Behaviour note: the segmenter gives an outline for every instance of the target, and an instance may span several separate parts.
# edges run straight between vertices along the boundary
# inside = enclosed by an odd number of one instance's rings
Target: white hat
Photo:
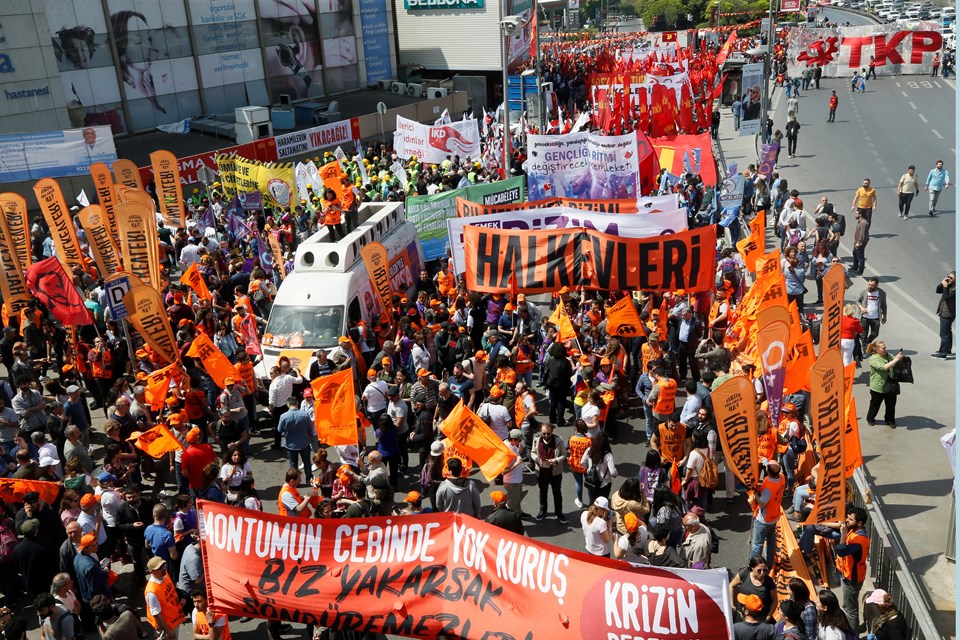
[[[593,505],[606,510],[609,510],[609,502],[607,498],[602,496],[598,496],[594,501]]]
[[[60,463],[60,461],[55,454],[48,451],[42,451],[39,456],[38,466],[42,468],[55,466]]]
[[[443,454],[445,447],[443,441],[435,441],[430,448],[431,455],[438,456]]]
[[[66,392],[68,394],[72,394],[80,391],[81,390],[79,386],[75,385],[71,385],[67,387]]]

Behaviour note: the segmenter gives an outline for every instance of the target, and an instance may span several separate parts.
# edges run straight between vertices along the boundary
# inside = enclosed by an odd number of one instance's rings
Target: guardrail
[[[870,542],[868,569],[875,587],[887,591],[891,596],[895,605],[906,621],[910,640],[938,640],[941,636],[930,614],[931,605],[907,566],[905,555],[899,541],[886,521],[879,506],[872,501],[873,489],[862,467],[855,471],[853,477],[857,490],[852,498],[855,505],[866,509],[869,515],[868,529]]]

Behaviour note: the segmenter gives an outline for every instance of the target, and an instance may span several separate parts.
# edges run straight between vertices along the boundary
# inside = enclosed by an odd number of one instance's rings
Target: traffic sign
[[[131,288],[129,277],[123,276],[104,283],[105,290],[107,294],[107,302],[111,315],[114,320],[120,320],[128,317],[128,312],[123,301],[123,297]]]

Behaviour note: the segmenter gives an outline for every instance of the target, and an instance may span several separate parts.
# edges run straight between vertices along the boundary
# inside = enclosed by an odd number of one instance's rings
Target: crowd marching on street
[[[297,245],[324,228],[333,242],[354,230],[363,203],[401,201],[523,173],[525,132],[516,132],[512,167],[497,166],[497,113],[491,113],[483,158],[450,157],[439,165],[396,156],[390,146],[373,144],[343,167],[353,194],[345,203],[332,188],[320,188],[288,210],[260,209],[239,227],[225,217],[228,197],[219,181],[186,196],[187,229],[157,228],[163,300],[183,368],[173,377],[158,376],[168,363],[111,318],[103,276],[91,261],[70,273],[94,324],[68,325],[35,296],[17,316],[4,307],[0,353],[5,375],[0,386],[0,453],[5,478],[53,482],[51,491],[32,490],[4,503],[0,521],[0,625],[6,638],[20,638],[39,616],[45,639],[74,638],[97,629],[101,638],[231,638],[227,616],[208,607],[196,499],[302,518],[366,518],[446,511],[471,516],[520,535],[537,520],[583,530],[581,552],[655,567],[712,568],[720,540],[711,523],[711,508],[721,500],[751,515],[751,533],[741,537],[742,560],[730,568],[735,639],[844,640],[870,632],[872,640],[905,639],[906,624],[886,592],[875,589],[866,600],[879,615],[863,626],[862,594],[870,545],[867,511],[850,504],[837,522],[804,523],[817,506],[818,480],[827,474],[811,420],[809,378],[771,399],[744,331],[744,317],[765,277],[739,241],[767,235],[768,250],[780,249],[769,276],[784,284],[782,304],[805,330],[820,326],[826,273],[839,264],[846,276],[864,275],[872,216],[883,202],[866,176],[849,208],[817,195],[814,185],[794,184],[748,165],[739,217],[734,223],[710,208],[715,188],[693,174],[672,183],[661,170],[641,195],[674,193],[689,212],[690,227],[718,224],[717,266],[712,291],[600,291],[564,287],[543,296],[472,292],[446,259],[430,264],[393,296],[391,311],[348,329],[335,350],[318,349],[307,365],[282,356],[263,381],[254,370],[282,270],[262,264],[253,242],[276,238],[291,273]],[[847,293],[840,327],[843,364],[870,370],[867,424],[898,428],[896,376],[904,370],[904,354],[888,352],[882,336],[888,313],[887,294],[874,276]],[[546,133],[566,133],[591,108],[585,78],[596,72],[631,73],[613,53],[623,36],[608,41],[571,41],[545,46],[544,74],[556,84],[559,107],[549,118]],[[460,403],[474,412],[517,457],[484,493],[461,459],[446,452],[440,426]],[[750,382],[757,428],[755,486],[746,486],[722,444],[714,391],[738,376]],[[356,391],[358,445],[325,446],[317,438],[313,381],[343,371],[352,372]],[[927,214],[934,216],[950,183],[949,169],[941,161],[907,169],[897,184],[898,212],[906,220],[921,189],[928,195]],[[785,134],[764,123],[767,141],[785,137],[789,157],[796,155],[800,112],[824,109],[821,98],[799,102],[799,86],[820,88],[820,72],[790,79],[785,65],[775,67],[773,81],[789,100]],[[694,81],[694,130],[711,130],[710,98],[720,76],[713,44],[686,61]],[[780,522],[788,522],[808,570],[825,589],[797,576],[781,580],[789,597],[776,594]],[[933,357],[952,358],[956,282],[952,271],[937,286],[941,341]],[[251,443],[267,442],[284,479],[276,501],[261,497],[273,488],[253,476]],[[616,103],[606,123],[594,116],[590,129],[618,133],[640,127],[644,116]],[[30,250],[36,262],[58,255],[50,230],[39,215],[32,223]],[[626,437],[627,419],[643,421],[644,459],[624,461],[617,443]],[[195,349],[208,341],[237,369],[219,385]],[[625,303],[638,321],[633,335],[614,335],[609,315]],[[524,514],[521,494],[537,485],[538,511]],[[669,75],[680,60],[646,63],[646,73]],[[266,637],[279,639],[291,626],[271,619]],[[834,90],[823,115],[832,124],[838,104]],[[317,627],[308,638],[353,637]],[[838,254],[843,236],[853,243],[852,261]],[[196,271],[209,297],[183,276]],[[785,31],[776,42],[777,60],[786,56]],[[755,37],[732,43],[738,51],[757,46]],[[398,160],[406,170],[406,189],[392,166]],[[626,461],[640,466],[636,476],[621,472]],[[81,247],[90,241],[76,224]],[[157,403],[156,380],[166,384]]]

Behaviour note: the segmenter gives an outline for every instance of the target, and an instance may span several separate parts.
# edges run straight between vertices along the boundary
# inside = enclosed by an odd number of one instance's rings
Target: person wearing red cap
[[[189,489],[195,495],[204,488],[203,473],[204,468],[216,459],[216,455],[211,445],[200,442],[201,432],[199,428],[193,427],[187,432],[186,441],[188,445],[181,455],[181,474],[187,478]]]

